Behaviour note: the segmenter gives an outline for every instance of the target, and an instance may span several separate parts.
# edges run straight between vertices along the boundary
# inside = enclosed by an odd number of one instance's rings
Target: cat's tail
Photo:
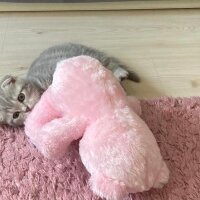
[[[139,76],[134,72],[130,71],[128,71],[128,74],[127,79],[128,79],[137,83],[141,82],[141,80]]]
[[[141,81],[139,76],[129,68],[125,65],[120,62],[120,61],[115,58],[111,57],[110,60],[111,58],[108,68],[112,70],[115,76],[121,81],[122,81],[126,79],[133,81],[137,83],[139,83]]]

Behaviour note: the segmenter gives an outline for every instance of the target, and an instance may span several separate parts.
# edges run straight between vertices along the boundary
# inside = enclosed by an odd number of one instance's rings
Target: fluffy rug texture
[[[22,129],[14,129],[4,127],[0,129],[0,199],[3,200],[90,200],[100,200],[98,197],[94,196],[90,190],[87,182],[89,175],[84,168],[79,157],[78,148],[78,141],[71,146],[69,152],[64,159],[57,161],[51,161],[43,158],[40,154],[29,142]],[[142,117],[153,132],[161,149],[161,153],[166,161],[171,173],[169,182],[162,190],[153,190],[143,193],[129,196],[126,200],[195,200],[200,199],[200,107],[200,98],[179,98],[175,99],[171,98],[163,98],[151,100],[142,100]]]

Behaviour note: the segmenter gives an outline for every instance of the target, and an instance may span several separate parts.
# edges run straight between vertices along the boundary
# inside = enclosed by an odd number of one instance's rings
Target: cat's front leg
[[[80,138],[81,138],[86,126],[85,120],[81,118],[74,118],[76,117],[71,118],[67,117],[62,117],[64,118],[58,118],[51,121],[44,125],[41,129],[40,135],[41,137],[41,141],[39,147],[38,147],[44,156],[50,158],[55,158],[57,159],[62,157],[66,154],[68,146],[72,143],[71,142]]]

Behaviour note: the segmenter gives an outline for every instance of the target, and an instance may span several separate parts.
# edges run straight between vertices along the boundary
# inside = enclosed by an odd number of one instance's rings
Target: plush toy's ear
[[[6,75],[2,80],[1,83],[1,87],[3,90],[12,84],[16,82],[16,77],[10,75]]]

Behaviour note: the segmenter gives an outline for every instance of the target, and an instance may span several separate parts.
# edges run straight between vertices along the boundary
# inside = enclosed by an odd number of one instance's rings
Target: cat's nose
[[[31,110],[27,105],[26,110],[26,112],[30,112]]]

